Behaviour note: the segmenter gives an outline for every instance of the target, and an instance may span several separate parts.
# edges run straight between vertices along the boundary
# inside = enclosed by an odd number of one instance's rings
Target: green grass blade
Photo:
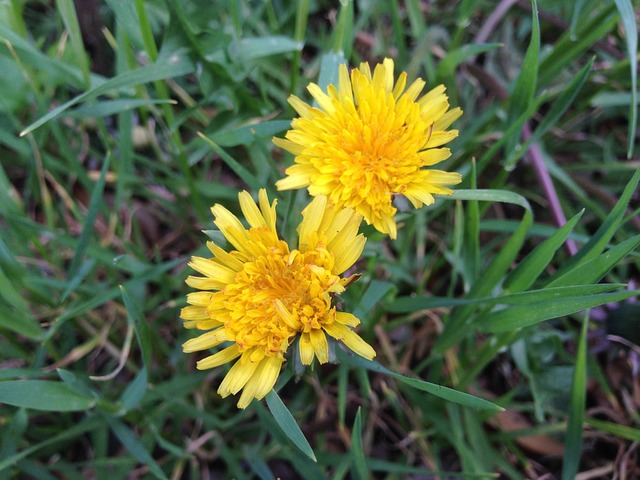
[[[329,84],[338,85],[338,69],[341,64],[346,64],[347,60],[342,53],[331,53],[322,55],[319,75],[317,84],[325,93]],[[317,106],[317,102],[314,100],[314,105]]]
[[[69,34],[70,43],[75,57],[83,76],[85,87],[88,87],[90,82],[88,57],[86,55],[79,24],[74,5],[73,0],[59,0],[55,3]]]
[[[458,404],[474,408],[491,411],[501,411],[505,409],[488,401],[475,396],[440,385],[435,384],[414,378],[410,378],[390,370],[384,367],[375,361],[370,361],[356,355],[351,355],[339,350],[338,353],[340,360],[352,366],[362,368],[394,378],[399,381],[416,389],[427,392],[433,395]]]
[[[221,147],[229,147],[241,145],[248,145],[258,140],[271,137],[290,128],[291,121],[287,120],[274,120],[251,125],[244,126],[227,130],[220,131],[210,136],[211,140]]]
[[[571,396],[569,416],[567,430],[565,440],[565,446],[562,471],[562,480],[573,480],[577,473],[580,461],[582,445],[586,395],[586,377],[588,316],[588,312],[583,320],[581,332],[578,344]]]
[[[363,449],[362,438],[361,413],[361,408],[359,407],[355,417],[354,423],[351,436],[351,446],[350,450],[351,464],[351,470],[352,478],[359,480],[367,480],[369,477],[364,453]]]
[[[176,54],[167,61],[153,64],[129,71],[123,73],[77,96],[54,109],[31,124],[20,133],[20,136],[24,136],[40,127],[49,121],[55,118],[72,106],[97,96],[121,89],[159,80],[181,76],[191,73],[195,70],[195,66],[187,57]]]
[[[103,163],[100,176],[93,189],[84,222],[83,228],[74,251],[74,255],[69,266],[67,273],[69,280],[69,285],[61,297],[61,301],[64,301],[68,296],[80,283],[75,277],[85,272],[79,272],[80,263],[84,255],[94,230],[94,226],[97,215],[102,204],[103,193],[106,180],[106,176],[111,160],[111,156],[107,155]]]
[[[582,88],[589,74],[595,58],[593,58],[580,70],[563,91],[558,98],[553,101],[551,107],[530,137],[525,143],[518,148],[507,150],[508,157],[505,163],[505,168],[510,169],[514,168],[515,163],[528,151],[530,145],[534,142],[538,141],[546,132],[552,128],[573,102]]]
[[[499,43],[491,43],[489,44],[468,44],[451,51],[447,52],[446,56],[439,62],[437,72],[437,77],[443,80],[452,77],[456,69],[462,63],[469,58],[496,49],[501,48],[503,45]]]
[[[275,390],[271,390],[265,397],[266,402],[275,420],[285,434],[299,450],[316,463],[316,455],[295,420],[286,406],[282,401]]]
[[[556,251],[562,246],[584,212],[584,209],[573,217],[561,228],[542,243],[521,262],[509,275],[505,281],[504,286],[504,291],[515,292],[519,292],[528,289],[545,269],[552,259]]]
[[[121,421],[115,418],[110,418],[108,424],[115,435],[132,456],[142,463],[148,466],[151,472],[156,478],[168,479],[160,467],[153,458],[145,446],[138,439],[133,431]]]
[[[82,395],[62,382],[39,380],[10,380],[0,382],[0,402],[15,406],[37,410],[59,412],[88,410],[94,407],[97,402],[94,398]]]
[[[599,430],[633,442],[640,442],[640,428],[633,428],[623,425],[591,418],[586,419],[586,423],[592,427]]]
[[[594,258],[601,254],[606,247],[624,218],[625,213],[629,202],[637,187],[640,180],[640,169],[638,169],[626,186],[618,201],[600,227],[587,243],[556,272],[554,278],[560,277],[580,263]]]
[[[145,366],[151,365],[152,339],[149,327],[143,315],[142,306],[138,298],[132,294],[129,287],[125,285],[121,285],[120,290],[127,312],[129,324],[133,326],[142,354],[143,361]]]
[[[532,6],[532,22],[531,39],[528,47],[511,95],[507,115],[506,125],[511,125],[533,102],[536,87],[538,71],[540,44],[540,28],[539,24],[536,0],[531,0]],[[520,140],[521,132],[522,131],[518,130],[508,137],[505,144],[505,155],[510,155],[515,149]]]
[[[621,17],[623,27],[625,31],[628,59],[629,57],[631,80],[631,101],[629,105],[628,145],[627,157],[631,158],[635,141],[637,122],[637,104],[638,100],[637,83],[637,67],[638,61],[637,57],[638,41],[638,32],[634,8],[630,0],[614,0]]]
[[[554,277],[553,281],[550,282],[545,286],[550,287],[572,285],[580,285],[597,282],[602,278],[623,259],[640,245],[640,235],[637,235],[619,244],[597,257],[583,263],[559,277]]]
[[[576,313],[597,306],[612,302],[619,302],[638,295],[640,291],[623,291],[619,292],[556,299],[529,303],[515,306],[487,314],[476,322],[476,326],[482,331],[494,333],[505,332],[524,327],[530,326],[548,320]]]

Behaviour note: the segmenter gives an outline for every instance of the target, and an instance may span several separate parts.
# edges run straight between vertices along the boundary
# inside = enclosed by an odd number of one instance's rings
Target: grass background
[[[639,281],[638,158],[634,145],[636,130],[637,8],[629,0],[529,1],[236,1],[172,0],[10,1],[0,3],[0,462],[0,478],[436,478],[631,478],[638,476],[640,313],[636,289]],[[343,356],[341,364],[313,368],[296,381],[292,361],[282,373],[277,394],[242,411],[215,393],[225,368],[196,372],[197,355],[181,353],[181,344],[190,336],[177,317],[185,301],[188,257],[204,254],[205,230],[213,228],[209,207],[217,201],[236,211],[238,189],[266,187],[279,201],[279,226],[290,238],[306,200],[304,192],[275,193],[273,185],[292,158],[271,146],[271,136],[283,136],[293,115],[285,100],[291,92],[308,99],[305,88],[309,81],[331,82],[340,63],[376,62],[392,56],[398,69],[426,80],[430,88],[444,82],[452,104],[465,110],[446,168],[461,172],[465,179],[453,198],[440,198],[434,207],[397,214],[402,226],[394,243],[367,227],[368,243],[358,267],[363,276],[343,297],[344,308],[362,318],[361,335],[377,349],[377,364]],[[433,383],[493,401],[506,411],[461,406],[459,396]]]

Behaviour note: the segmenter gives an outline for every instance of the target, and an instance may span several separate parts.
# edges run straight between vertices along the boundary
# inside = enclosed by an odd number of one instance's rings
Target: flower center
[[[266,227],[250,229],[249,233],[253,247],[259,252],[254,258],[244,263],[244,268],[236,274],[235,282],[216,293],[214,303],[216,307],[221,306],[227,311],[225,329],[238,346],[241,352],[255,348],[265,355],[281,357],[288,347],[290,338],[300,332],[308,332],[333,322],[335,318],[335,308],[331,308],[330,287],[340,278],[331,273],[332,260],[329,252],[321,248],[303,253],[297,250],[290,251],[287,243],[265,234]],[[284,306],[290,317],[286,317],[277,309],[277,302]]]

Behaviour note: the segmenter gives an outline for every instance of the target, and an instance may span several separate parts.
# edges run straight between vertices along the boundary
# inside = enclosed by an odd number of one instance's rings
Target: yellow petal
[[[189,340],[182,345],[184,353],[188,353],[204,350],[214,347],[226,341],[232,340],[225,328],[218,328],[220,329],[205,333],[195,338]]]
[[[450,157],[451,155],[450,149],[446,148],[430,148],[432,149],[425,150],[419,153],[420,158],[425,166],[430,166],[438,163]]]
[[[323,325],[324,330],[330,335],[338,340],[340,340],[355,353],[370,360],[376,356],[376,354],[372,347],[365,342],[362,338],[346,326],[339,323],[331,323],[333,324]]]
[[[199,273],[211,278],[213,278],[223,283],[231,283],[235,281],[236,272],[226,267],[211,261],[212,260],[199,257],[192,257],[192,261],[188,265]]]
[[[440,146],[452,140],[458,136],[458,130],[451,130],[447,131],[434,131],[431,135],[428,141],[423,148],[432,148]]]
[[[439,119],[435,121],[433,127],[435,131],[441,130],[445,130],[456,120],[462,116],[463,112],[459,107],[455,107],[457,108],[452,109],[444,114]]]
[[[270,205],[269,200],[267,194],[266,189],[260,189],[259,194],[259,203],[261,212],[266,224],[272,232],[276,233],[276,221],[277,217],[276,213],[277,199],[274,199]]]
[[[346,99],[353,100],[353,94],[351,86],[351,82],[349,78],[349,74],[346,65],[342,64],[339,66],[338,77],[338,91],[343,100]]]
[[[312,329],[309,333],[312,346],[316,356],[320,364],[328,363],[328,345],[327,340],[325,334],[322,330],[318,329]]]
[[[219,280],[220,279],[205,277],[188,276],[185,282],[190,287],[200,290],[219,290],[225,287],[226,283]]]
[[[299,350],[301,362],[304,365],[309,365],[312,363],[314,356],[314,350],[312,345],[309,333],[302,333],[299,338]]]
[[[200,370],[210,369],[228,363],[236,358],[241,355],[241,354],[236,343],[220,351],[197,362],[196,367]]]
[[[302,118],[314,118],[310,111],[311,107],[306,103],[296,96],[292,95],[288,98],[288,102],[294,109]]]
[[[251,377],[255,372],[259,364],[250,362],[243,362],[241,357],[231,368],[221,383],[218,389],[218,394],[224,398],[231,394],[235,394],[243,388]]]
[[[206,307],[198,306],[188,306],[181,309],[180,317],[185,320],[205,320],[209,319],[209,315]]]
[[[334,251],[335,261],[333,273],[340,274],[352,266],[360,257],[366,242],[366,238],[361,234],[351,241],[343,246],[343,249]]]
[[[187,295],[187,301],[190,305],[199,306],[207,306],[212,302],[212,298],[215,294],[211,292],[192,292]]]
[[[304,246],[308,244],[312,233],[317,231],[322,221],[327,203],[327,198],[322,195],[317,195],[311,202],[302,212],[303,219],[298,228],[300,250],[304,252]]]
[[[289,140],[275,137],[271,140],[275,145],[295,155],[301,155],[304,151],[306,147],[297,143],[295,143]]]
[[[215,257],[215,260],[221,264],[237,272],[242,270],[244,263],[235,256],[229,253],[222,248],[218,246],[212,241],[207,241],[206,245],[207,247]]]
[[[251,402],[255,398],[259,400],[263,398],[274,386],[281,369],[282,359],[275,357],[265,357],[260,363],[253,374],[247,382],[242,393],[237,406],[242,409],[246,408]]]
[[[317,102],[320,107],[326,112],[330,114],[334,113],[335,108],[330,97],[322,91],[322,90],[317,84],[311,83],[307,88],[307,89]]]
[[[336,312],[336,321],[340,323],[351,327],[355,327],[360,324],[360,320],[354,315],[350,313],[346,312]]]

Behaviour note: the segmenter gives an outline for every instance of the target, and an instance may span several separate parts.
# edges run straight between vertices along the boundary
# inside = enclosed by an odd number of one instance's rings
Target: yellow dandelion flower
[[[186,327],[209,331],[184,343],[183,350],[187,352],[206,350],[229,341],[231,345],[197,362],[197,369],[210,369],[238,359],[220,384],[218,393],[223,397],[242,391],[237,407],[244,408],[255,398],[260,400],[274,387],[288,348],[295,338],[299,337],[299,354],[303,364],[309,365],[316,357],[321,364],[329,360],[327,335],[339,340],[356,353],[371,360],[376,352],[351,329],[361,323],[353,314],[337,311],[332,304],[332,295],[342,292],[357,276],[340,277],[361,255],[366,239],[358,232],[362,217],[350,209],[339,209],[329,203],[325,196],[316,196],[302,213],[303,218],[298,228],[298,249],[291,249],[276,233],[276,201],[270,204],[266,192],[263,188],[259,193],[259,207],[247,191],[239,194],[240,207],[250,227],[245,227],[237,217],[221,205],[212,206],[215,223],[234,249],[228,252],[211,241],[207,245],[214,257],[210,258],[194,257],[189,265],[202,276],[189,276],[186,284],[199,290],[187,295],[188,306],[180,313]]]
[[[295,164],[286,170],[287,177],[275,183],[278,189],[283,190],[307,187],[311,195],[326,195],[337,205],[352,208],[379,231],[395,239],[397,230],[394,218],[396,210],[392,203],[393,195],[402,194],[417,208],[434,203],[433,194],[451,194],[452,190],[445,186],[460,183],[460,174],[425,168],[447,159],[452,154],[448,148],[438,148],[456,137],[459,131],[446,129],[463,113],[460,108],[450,109],[444,86],[440,85],[418,98],[426,82],[419,78],[406,89],[407,75],[403,71],[394,86],[394,61],[386,58],[372,73],[368,64],[364,63],[349,74],[345,65],[340,66],[337,88],[329,84],[326,94],[313,82],[307,88],[320,108],[311,107],[293,94],[288,101],[299,115],[292,123],[285,139],[275,138],[273,143],[295,155]]]

